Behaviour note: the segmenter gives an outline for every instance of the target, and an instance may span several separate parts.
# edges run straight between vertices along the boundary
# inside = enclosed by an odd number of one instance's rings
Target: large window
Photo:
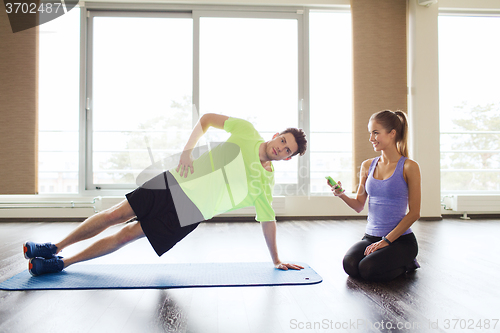
[[[308,155],[285,162],[275,163],[276,181],[275,195],[303,195],[329,193],[323,176],[328,175],[341,180],[347,188],[351,180],[352,156],[351,120],[352,114],[351,25],[349,11],[318,11],[283,9],[249,11],[247,7],[241,11],[212,11],[203,6],[203,10],[161,11],[118,11],[85,9],[87,18],[81,25],[86,39],[81,65],[86,71],[84,77],[78,80],[79,15],[66,15],[52,22],[62,24],[65,18],[73,28],[72,37],[67,39],[76,45],[73,55],[63,57],[74,61],[59,72],[59,89],[66,89],[57,93],[72,100],[72,106],[53,107],[54,93],[47,96],[40,113],[40,180],[41,188],[56,192],[77,192],[101,190],[127,190],[136,187],[136,177],[153,162],[163,161],[168,157],[181,152],[197,119],[205,113],[218,113],[243,118],[251,122],[266,140],[288,127],[304,128],[308,136]],[[48,90],[54,86],[43,73],[55,65],[57,49],[41,48],[40,67],[40,86]],[[228,134],[222,131],[211,130],[201,139],[200,144],[227,139]],[[56,187],[62,176],[71,178],[71,185]],[[55,126],[52,119],[72,118]],[[68,42],[59,40],[57,46],[67,48]],[[66,75],[75,72],[71,80]]]
[[[336,180],[341,180],[344,188],[352,188],[352,68],[351,15],[347,12],[311,12],[309,33],[310,39],[310,118],[311,126],[310,135],[311,173],[311,193],[331,193],[330,188],[326,185],[325,176],[329,175]]]
[[[253,123],[265,140],[270,140],[275,133],[290,127],[298,127],[298,76],[299,72],[298,53],[298,23],[296,19],[270,18],[238,18],[202,17],[200,21],[200,113],[220,113],[248,120]],[[298,158],[287,162],[273,164],[276,171],[275,183],[289,184],[289,194],[292,186],[298,184]],[[228,136],[220,131],[213,131],[207,135],[207,139],[216,141]]]
[[[89,105],[88,128],[88,137],[89,146],[87,188],[110,188],[129,187],[134,184],[139,173],[156,161],[164,159],[165,155],[173,154],[181,151],[189,136],[193,124],[191,107],[192,91],[192,19],[183,15],[166,15],[162,14],[146,16],[142,14],[108,13],[98,12],[92,16],[92,40],[90,53],[91,75],[88,92]]]
[[[500,193],[500,79],[500,49],[498,45],[498,33],[500,29],[500,17],[486,16],[461,16],[444,14],[439,16],[439,59],[440,101],[441,159],[441,187],[443,193],[478,192]]]
[[[298,127],[299,73],[302,69],[299,63],[299,14],[277,14],[247,13],[241,18],[239,12],[219,14],[215,12],[196,12],[192,14],[150,14],[114,12],[91,12],[90,19],[92,39],[89,44],[89,67],[92,74],[88,83],[89,112],[88,137],[89,147],[87,173],[87,189],[117,188],[130,186],[140,172],[149,166],[153,157],[155,161],[180,153],[188,138],[195,121],[203,114],[211,112],[243,118],[252,122],[262,135],[270,139],[274,133],[289,127]],[[287,193],[295,193],[298,185],[298,159],[276,165],[276,182],[287,187]],[[210,131],[200,143],[225,140],[227,134],[221,131]],[[192,73],[195,61],[199,66],[199,71]],[[195,19],[198,23],[199,31],[194,30]]]
[[[76,7],[70,11],[58,18],[40,26],[39,31],[39,119],[38,192],[42,194],[57,193],[79,193],[79,90],[80,10]]]

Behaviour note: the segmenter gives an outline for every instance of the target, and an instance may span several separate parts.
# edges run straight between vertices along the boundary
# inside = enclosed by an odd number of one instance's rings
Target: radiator
[[[463,218],[467,218],[467,213],[475,213],[473,212],[483,213],[490,212],[488,213],[496,212],[500,213],[500,195],[471,195],[462,194],[458,195],[444,196],[444,203],[445,209],[451,210],[464,213]]]
[[[95,214],[101,210],[102,202],[102,197],[96,197],[91,201],[49,201],[45,200],[33,201],[10,201],[0,202],[0,209],[17,209],[40,208],[90,208],[94,209]]]

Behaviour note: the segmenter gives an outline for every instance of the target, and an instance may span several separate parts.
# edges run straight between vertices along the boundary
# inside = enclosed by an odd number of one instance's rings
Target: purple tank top
[[[369,197],[368,210],[368,222],[365,232],[370,235],[380,237],[385,236],[403,219],[407,212],[408,202],[408,187],[403,175],[403,167],[407,158],[403,156],[399,160],[395,170],[392,176],[385,180],[374,179],[373,174],[380,157],[375,158],[372,162],[369,169],[369,174],[366,183],[366,190]],[[405,235],[412,232],[411,227],[403,234]]]

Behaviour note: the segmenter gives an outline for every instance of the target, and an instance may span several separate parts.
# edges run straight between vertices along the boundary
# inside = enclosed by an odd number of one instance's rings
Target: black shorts
[[[181,227],[170,189],[168,183],[178,185],[174,177],[167,171],[153,178],[140,187],[127,194],[126,197],[141,225],[143,231],[156,253],[160,256],[172,248],[175,244],[181,240],[194,230],[200,222]],[[193,211],[197,211],[202,216],[197,207],[190,201],[186,195],[182,192],[185,197],[182,201],[192,206]]]

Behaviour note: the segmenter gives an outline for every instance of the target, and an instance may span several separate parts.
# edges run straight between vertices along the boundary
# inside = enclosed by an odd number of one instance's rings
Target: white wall
[[[440,174],[439,91],[438,62],[438,5],[433,5],[426,7],[418,5],[416,1],[410,1],[409,5],[408,26],[408,74],[410,129],[411,134],[410,147],[410,153],[413,159],[419,163],[422,177],[422,199],[421,216],[428,217],[435,217],[441,215],[440,202]]]

